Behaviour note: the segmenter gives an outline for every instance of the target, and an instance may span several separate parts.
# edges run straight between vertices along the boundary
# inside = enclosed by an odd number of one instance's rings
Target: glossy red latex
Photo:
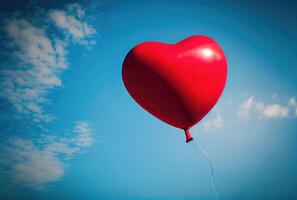
[[[197,36],[192,36],[176,44],[169,44],[158,42],[144,42],[134,47],[127,55],[123,63],[122,76],[124,84],[129,93],[140,106],[159,119],[175,127],[184,129],[187,137],[187,142],[192,139],[188,131],[188,129],[198,122],[211,110],[218,100],[221,95],[225,85],[227,77],[227,64],[225,56],[219,45],[211,38],[199,35]]]

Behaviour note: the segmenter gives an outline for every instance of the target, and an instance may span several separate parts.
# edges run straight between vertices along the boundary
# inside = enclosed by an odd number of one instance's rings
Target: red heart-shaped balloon
[[[189,128],[201,120],[212,108],[216,103],[221,95],[225,85],[227,77],[227,63],[223,51],[217,43],[209,37],[199,35],[197,36],[192,36],[176,44],[169,44],[158,42],[145,42],[136,46],[129,52],[124,61],[123,65],[122,74],[123,82],[129,93],[137,103],[150,113],[161,120],[175,127],[186,130],[187,141],[192,139],[188,131]]]

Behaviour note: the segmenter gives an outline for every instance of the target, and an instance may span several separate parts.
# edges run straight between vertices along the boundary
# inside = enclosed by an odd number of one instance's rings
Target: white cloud
[[[63,138],[64,141],[58,140],[58,139],[55,141],[51,143],[47,144],[44,146],[46,151],[50,152],[55,153],[63,154],[67,156],[67,158],[71,158],[81,149],[75,145],[70,147],[69,144],[72,144],[66,141],[70,139],[67,139]]]
[[[3,98],[7,98],[18,111],[32,115],[35,120],[50,121],[54,117],[44,112],[42,104],[50,102],[46,97],[49,90],[62,84],[59,74],[67,67],[66,58],[67,52],[64,48],[61,41],[55,39],[51,41],[45,34],[44,30],[33,25],[24,19],[19,20],[8,20],[5,27],[5,32],[11,38],[10,44],[14,46],[11,55],[17,60],[16,67],[1,70],[2,81],[0,83],[1,90],[0,95]]]
[[[84,147],[91,146],[94,142],[94,141],[91,134],[91,128],[87,122],[77,122],[75,127],[74,128],[74,133],[78,134],[77,138],[76,136],[74,143],[75,142],[77,146]]]
[[[17,112],[30,117],[35,122],[49,122],[53,120],[54,116],[46,112],[44,107],[50,103],[50,99],[48,97],[48,93],[54,88],[62,86],[61,74],[68,66],[67,56],[68,52],[67,47],[71,41],[64,39],[66,37],[54,35],[47,27],[48,20],[42,18],[42,15],[38,26],[34,25],[30,20],[21,18],[10,17],[4,21],[3,33],[7,36],[7,47],[11,51],[10,56],[15,65],[4,69],[0,69],[0,97],[7,99],[13,105]],[[58,29],[61,28],[66,30],[71,34],[79,43],[84,45],[90,42],[90,37],[96,32],[94,28],[83,20],[85,13],[79,4],[71,4],[66,6],[66,11],[60,10],[50,11],[45,16],[49,15],[54,17]]]
[[[295,106],[294,98],[291,98],[288,104],[289,105],[283,105],[276,103],[264,104],[262,101],[256,100],[254,96],[250,97],[241,104],[238,108],[237,114],[238,116],[243,118],[244,119],[248,119],[251,113],[255,113],[258,117],[259,118],[282,118],[289,117],[290,109]]]
[[[50,18],[54,23],[57,27],[61,28],[64,32],[72,37],[74,41],[80,44],[84,45],[88,45],[90,41],[84,39],[91,36],[95,34],[96,30],[86,22],[83,18],[85,14],[84,10],[77,4],[73,4],[73,5],[68,7],[68,9],[63,11],[61,10],[52,10],[49,14]]]
[[[267,105],[261,113],[264,116],[268,118],[283,118],[288,116],[289,109],[288,108],[288,107],[277,104],[273,104],[271,105]]]
[[[72,13],[74,13],[74,15],[81,19],[82,18],[85,16],[85,10],[83,9],[82,8],[78,3],[72,3],[74,4],[69,4],[66,6],[68,11]]]
[[[55,117],[46,111],[46,106],[50,104],[51,102],[48,94],[55,88],[62,86],[61,73],[70,66],[67,59],[68,53],[68,46],[72,43],[78,43],[85,46],[93,43],[91,36],[95,34],[95,29],[84,20],[85,16],[85,11],[81,8],[79,4],[71,4],[66,6],[66,10],[57,10],[62,23],[53,25],[52,21],[43,17],[49,17],[55,11],[50,11],[46,13],[38,19],[31,20],[29,16],[25,18],[20,18],[16,15],[12,15],[2,21],[4,25],[1,29],[1,35],[5,41],[6,47],[9,51],[9,62],[1,62],[0,69],[0,98],[5,99],[9,102],[11,106],[7,107],[7,111],[14,107],[14,112],[10,112],[8,117],[14,124],[18,124],[18,132],[25,130],[42,130],[49,134],[48,124],[43,124],[53,120]],[[94,144],[94,140],[91,127],[88,122],[82,122],[80,121],[75,123],[73,130],[73,135],[68,137],[59,137],[51,135],[42,134],[34,134],[34,139],[24,139],[20,137],[11,138],[8,142],[2,141],[0,149],[0,175],[5,174],[12,180],[19,183],[36,187],[40,187],[45,184],[60,180],[63,176],[65,172],[66,160],[70,159],[78,153],[82,152],[84,148]],[[56,32],[61,28],[66,35],[61,35]],[[73,40],[68,40],[70,34]],[[6,113],[5,107],[1,113]],[[63,25],[63,16],[66,22]],[[28,121],[26,127],[22,127]],[[11,135],[16,134],[11,131]],[[6,64],[11,66],[4,66]]]
[[[220,114],[216,114],[216,117],[213,119],[207,121],[203,123],[203,129],[206,131],[214,131],[219,129],[223,127],[223,120]]]
[[[249,116],[249,114],[254,104],[254,97],[252,97],[254,96],[250,97],[245,101],[238,107],[238,113],[237,111],[238,116],[243,117],[245,119],[247,119]]]
[[[292,97],[289,101],[289,106],[293,109],[295,109],[295,113],[294,111],[296,117],[297,115],[297,102],[295,97]]]
[[[2,174],[7,174],[9,179],[17,183],[34,187],[38,188],[47,183],[59,180],[64,174],[65,164],[59,160],[53,152],[48,151],[44,150],[36,145],[32,140],[17,138],[10,138],[6,145],[2,150],[2,160],[5,167],[6,171],[2,169]]]
[[[289,100],[289,106],[296,107],[297,107],[297,104],[296,99],[297,98],[293,97]]]
[[[81,151],[83,147],[91,146],[94,142],[92,131],[88,122],[76,122],[74,128],[74,136],[70,137],[62,137],[60,138],[55,136],[43,135],[43,138],[36,141],[32,140],[17,138],[11,138],[7,143],[1,155],[3,164],[7,166],[3,169],[8,169],[8,171],[4,171],[9,177],[11,179],[17,183],[34,187],[35,188],[39,188],[46,184],[60,180],[64,176],[66,164],[65,161]],[[81,141],[86,141],[86,143],[81,143]],[[80,132],[75,132],[77,129]]]
[[[13,165],[12,170],[12,178],[19,183],[28,185],[36,187],[40,187],[44,184],[56,181],[60,179],[64,174],[64,164],[60,160],[56,158],[54,154],[46,151],[42,151],[38,150],[35,151],[25,152],[20,149],[18,153],[23,154],[21,158],[24,160],[21,162],[17,162]]]

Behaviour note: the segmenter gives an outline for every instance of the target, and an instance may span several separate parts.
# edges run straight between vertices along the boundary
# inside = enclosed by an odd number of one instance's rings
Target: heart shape
[[[223,51],[217,43],[212,39],[206,36],[197,35],[187,38],[176,44],[169,44],[158,42],[145,42],[136,46],[129,52],[124,61],[122,71],[122,76],[124,84],[129,93],[140,106],[159,119],[175,127],[183,129],[187,132],[188,129],[198,122],[211,110],[218,100],[224,89],[227,77],[227,62]]]

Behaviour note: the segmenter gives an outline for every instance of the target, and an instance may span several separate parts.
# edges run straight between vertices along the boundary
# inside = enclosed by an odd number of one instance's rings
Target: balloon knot
[[[193,140],[193,139],[188,129],[184,129],[185,134],[186,138],[186,143],[188,143]]]

